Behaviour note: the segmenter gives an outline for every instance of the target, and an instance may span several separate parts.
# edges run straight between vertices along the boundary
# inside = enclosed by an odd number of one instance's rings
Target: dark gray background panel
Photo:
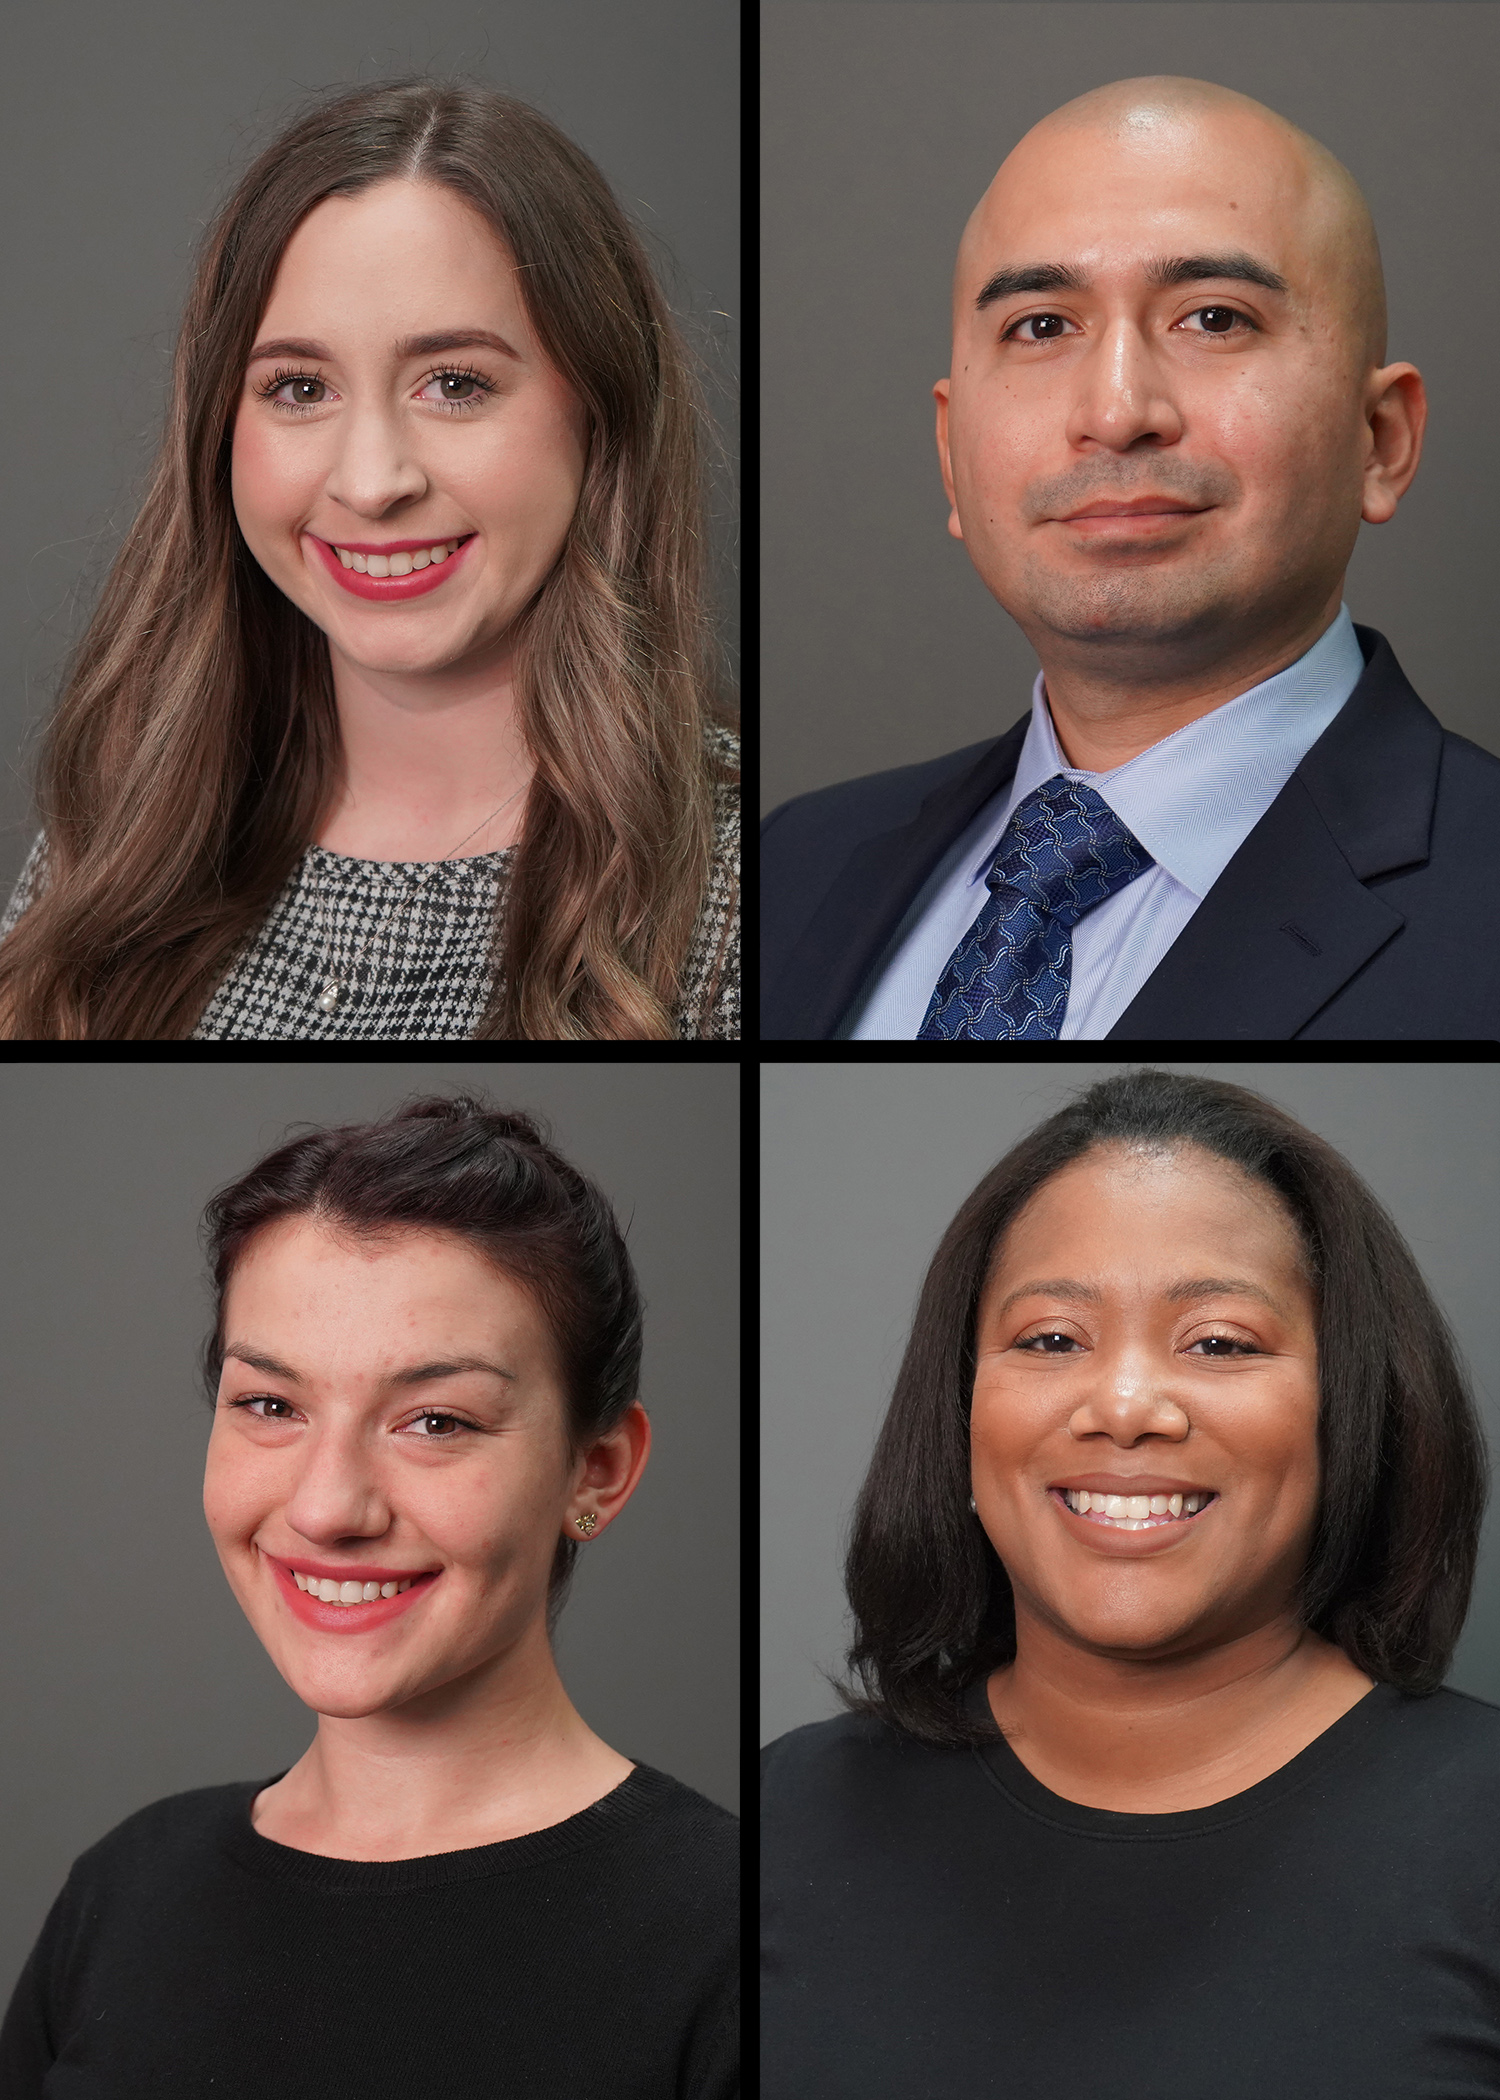
[[[701,362],[723,454],[713,493],[713,576],[732,670],[737,550],[734,399],[738,341],[740,16],[737,0],[288,0],[233,5],[185,0],[50,0],[43,6],[7,5],[0,82],[0,269],[6,289],[7,382],[0,405],[0,472],[6,492],[0,534],[0,902],[31,844],[30,767],[66,653],[81,631],[139,501],[161,423],[172,351],[196,242],[246,166],[313,92],[417,71],[471,76],[536,104],[595,158],[640,231]]]
[[[898,0],[768,0],[763,9],[763,680],[766,698],[763,810],[807,789],[936,755],[1000,733],[1027,712],[1037,660],[949,534],[934,444],[931,384],[948,371],[950,280],[960,231],[1004,156],[1036,120],[1081,92],[1115,79],[1162,71],[1214,80],[1260,99],[1321,139],[1356,175],[1375,214],[1390,294],[1389,358],[1414,361],[1427,381],[1432,411],[1422,466],[1394,521],[1362,530],[1346,589],[1354,619],[1384,631],[1414,686],[1444,725],[1500,752],[1500,674],[1490,612],[1499,535],[1491,495],[1500,472],[1492,345],[1500,331],[1500,155],[1495,150],[1494,90],[1500,74],[1500,9],[1489,0]]]
[[[762,1544],[762,1741],[841,1711],[822,1671],[840,1669],[848,1635],[840,1568],[847,1525],[892,1388],[925,1270],[961,1201],[1009,1147],[1079,1090],[1122,1069],[1120,1062],[1020,1062],[943,1070],[940,1066],[770,1064],[762,1072],[763,1235]],[[1157,1069],[1208,1074],[1264,1093],[1337,1148],[1389,1209],[1457,1336],[1484,1413],[1492,1452],[1500,1448],[1500,1258],[1500,1067],[1482,1064],[1166,1062]],[[1490,1510],[1472,1609],[1449,1682],[1500,1704],[1500,1539]]]
[[[390,1063],[0,1066],[0,1361],[4,1367],[0,1558],[7,1605],[0,1648],[0,2007],[74,1858],[135,1809],[180,1790],[276,1774],[303,1754],[317,1723],[274,1670],[226,1583],[200,1507],[210,1415],[196,1373],[210,1302],[197,1232],[204,1201],[298,1125],[368,1120],[417,1092],[481,1087],[491,1102],[544,1114],[560,1150],[600,1182],[619,1214],[647,1302],[642,1394],[655,1432],[650,1462],[630,1505],[606,1535],[582,1550],[556,1642],[562,1677],[586,1721],[621,1754],[658,1766],[732,1809],[737,1806],[738,1070],[734,1066],[489,1064],[397,1060]]]

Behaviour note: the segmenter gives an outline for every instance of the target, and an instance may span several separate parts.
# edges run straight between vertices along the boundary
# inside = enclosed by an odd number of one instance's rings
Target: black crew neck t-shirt
[[[1074,2093],[1107,2100],[1495,2100],[1500,2094],[1500,1708],[1449,1690],[1418,1699],[1379,1685],[1304,1750],[1266,1780],[1212,1807],[1172,1814],[1124,1814],[1071,1804],[1037,1782],[998,1733],[976,1749],[938,1750],[870,1718],[845,1718],[794,1730],[763,1753],[763,2100],[1045,2100]],[[989,1714],[978,1686],[970,1710]]]
[[[76,1861],[19,1981],[0,2035],[0,2095],[9,2100],[487,2100],[551,2100],[578,2091],[624,2100],[730,2100],[738,2091],[735,2015],[738,1976],[737,1819],[664,1773],[638,1764],[609,1795],[553,1827],[489,1846],[393,1862],[350,1862],[302,1852],[261,1837],[251,1822],[251,1802],[272,1779],[194,1791],[158,1802],[132,1816]]]

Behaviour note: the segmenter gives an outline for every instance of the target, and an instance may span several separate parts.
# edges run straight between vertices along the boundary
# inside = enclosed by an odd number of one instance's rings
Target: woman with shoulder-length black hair
[[[248,169],[205,236],[178,341],[165,433],[148,492],[72,663],[37,768],[40,833],[0,926],[0,1035],[26,1039],[690,1039],[738,1037],[738,740],[704,600],[703,416],[691,361],[637,235],[592,160],[534,108],[476,83],[412,79],[320,96]]]
[[[569,1701],[548,1638],[578,1551],[595,1551],[639,1481],[651,1436],[638,1393],[643,1311],[632,1265],[607,1198],[552,1148],[532,1119],[462,1098],[416,1100],[385,1121],[300,1134],[217,1194],[206,1214],[217,1309],[204,1361],[212,1418],[204,1492],[206,1517],[230,1587],[279,1671],[319,1720],[307,1753],[276,1777],[175,1795],[134,1814],[77,1860],[42,1930],[0,2030],[0,2090],[7,2100],[218,2100],[358,2094],[373,2100],[592,2092],[633,2100],[726,2100],[737,2091],[736,1819],[682,1784],[604,1744]]]
[[[1272,1103],[1234,1084],[1143,1069],[1097,1083],[1016,1145],[974,1189],[936,1251],[854,1520],[845,1573],[854,1626],[848,1717],[795,1730],[764,1752],[766,2100],[1093,2093],[1105,2100],[1263,2099],[1270,2092],[1419,2100],[1500,2094],[1500,1710],[1441,1687],[1469,1602],[1487,1476],[1477,1416],[1445,1321],[1396,1226],[1344,1158]]]

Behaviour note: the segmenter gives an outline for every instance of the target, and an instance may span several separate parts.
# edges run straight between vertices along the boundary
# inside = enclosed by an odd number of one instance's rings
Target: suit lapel
[[[927,795],[910,823],[874,836],[855,849],[790,954],[768,1001],[765,1031],[768,1038],[826,1039],[832,1036],[923,883],[951,845],[984,806],[1014,775],[1030,719],[1026,716],[985,751],[971,769]]]
[[[1426,860],[1442,745],[1442,728],[1405,679],[1386,641],[1372,630],[1355,628],[1367,658],[1364,674],[1346,703],[1227,866],[1158,968],[1108,1034],[1108,1040],[1291,1039],[1404,926],[1403,915],[1364,885],[1375,876]]]

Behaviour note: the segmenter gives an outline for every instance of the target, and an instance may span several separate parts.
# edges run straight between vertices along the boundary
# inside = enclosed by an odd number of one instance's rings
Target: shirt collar
[[[1059,773],[1092,786],[1160,866],[1200,901],[1305,755],[1341,709],[1363,672],[1364,663],[1347,605],[1317,642],[1292,665],[1171,734],[1117,768],[1095,774],[1068,766],[1057,742],[1041,673],[1034,682],[1031,721],[997,831],[993,826],[971,881],[983,881],[1011,813],[1028,794]]]

